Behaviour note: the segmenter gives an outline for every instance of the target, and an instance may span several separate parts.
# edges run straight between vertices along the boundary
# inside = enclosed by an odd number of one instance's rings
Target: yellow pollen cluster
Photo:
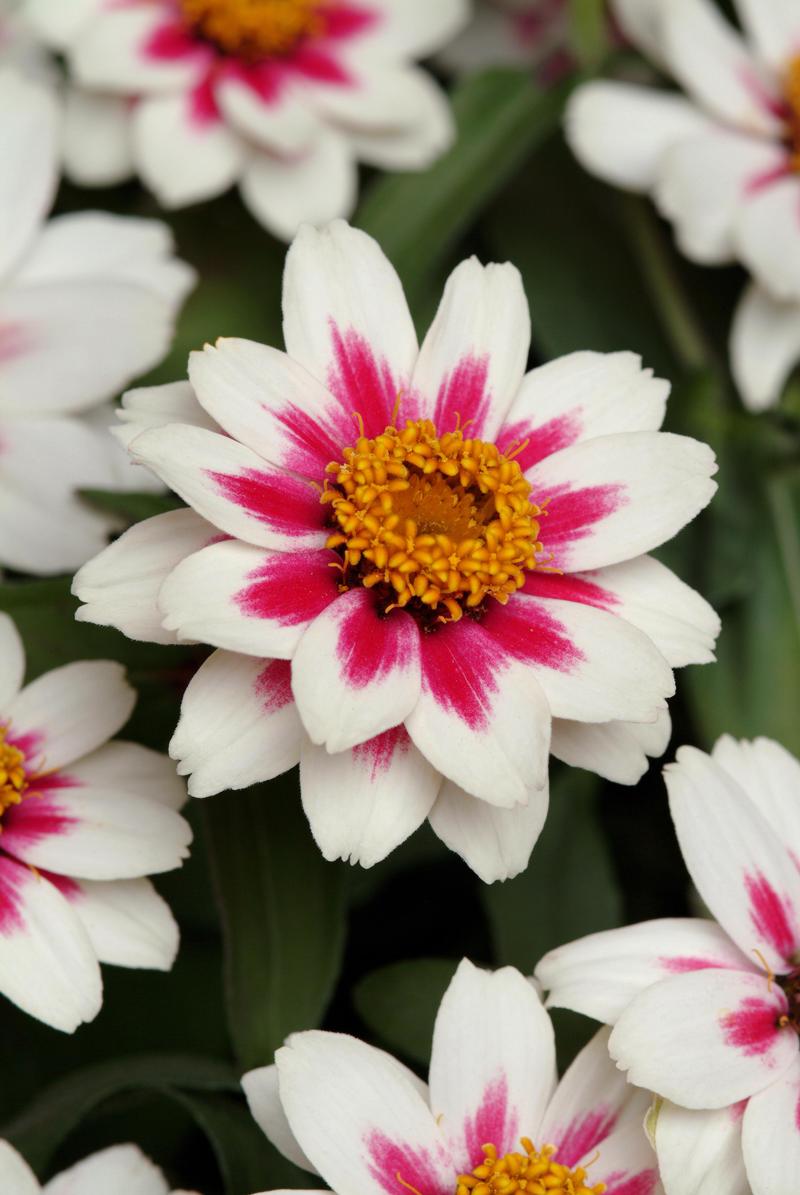
[[[458,1176],[455,1195],[515,1195],[518,1191],[528,1195],[603,1195],[607,1185],[601,1182],[588,1186],[586,1168],[580,1167],[573,1170],[554,1161],[556,1147],[547,1144],[538,1151],[529,1138],[522,1138],[520,1143],[525,1153],[510,1153],[498,1158],[496,1147],[488,1143],[482,1147],[485,1157],[484,1162],[473,1170],[471,1174]]]
[[[28,785],[28,781],[25,766],[25,755],[20,750],[6,742],[7,730],[5,726],[0,725],[0,818],[9,807],[20,803],[23,799]]]
[[[328,0],[179,0],[183,15],[197,35],[213,43],[224,53],[244,58],[250,61],[282,56],[290,52],[301,39],[319,34],[323,27],[321,11]]]
[[[796,171],[800,171],[800,54],[791,60],[786,76],[785,95],[789,110],[789,133],[792,149],[790,161],[791,168]]]
[[[327,544],[342,554],[345,585],[386,586],[387,610],[414,602],[416,608],[447,621],[460,619],[465,609],[476,609],[489,596],[503,603],[524,583],[526,570],[535,569],[542,545],[539,539],[541,508],[530,502],[530,487],[512,454],[502,454],[494,444],[465,438],[461,429],[438,435],[432,421],[407,421],[403,429],[390,426],[373,440],[362,435],[354,446],[345,449],[343,463],[331,463],[321,501],[330,504],[335,529]]]

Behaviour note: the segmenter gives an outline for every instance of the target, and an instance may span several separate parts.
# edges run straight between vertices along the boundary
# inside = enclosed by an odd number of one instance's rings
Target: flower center
[[[525,1153],[508,1153],[499,1158],[495,1145],[483,1145],[484,1161],[469,1174],[458,1176],[455,1195],[515,1195],[518,1191],[528,1195],[604,1195],[606,1184],[599,1182],[590,1186],[587,1181],[587,1170],[583,1167],[572,1169],[555,1161],[556,1146],[545,1145],[538,1151],[529,1138],[522,1138],[520,1143]]]
[[[300,41],[320,33],[323,27],[321,11],[328,0],[179,0],[184,18],[197,36],[212,43],[225,54],[240,57],[250,61],[284,56],[290,53]]]
[[[537,568],[537,555],[543,551],[539,536],[543,509],[530,501],[530,487],[513,455],[501,453],[494,444],[464,438],[460,429],[439,436],[429,420],[407,421],[403,429],[391,426],[372,440],[363,435],[343,453],[343,463],[331,462],[321,501],[330,505],[334,530],[326,544],[341,555],[344,586],[373,588],[384,611],[405,606],[430,630],[436,622],[457,621],[467,611],[479,616],[489,596],[503,603],[524,583],[526,570]]]
[[[788,1004],[788,1012],[779,1020],[779,1026],[783,1028],[791,1026],[800,1037],[800,966],[787,975],[775,977],[775,981],[785,993]]]
[[[790,152],[790,168],[795,171],[800,171],[800,55],[793,58],[790,62],[786,77],[785,94],[788,111],[788,137]]]
[[[25,756],[23,752],[6,742],[8,730],[6,726],[0,725],[0,820],[8,808],[18,804],[23,800],[29,783],[25,766]]]

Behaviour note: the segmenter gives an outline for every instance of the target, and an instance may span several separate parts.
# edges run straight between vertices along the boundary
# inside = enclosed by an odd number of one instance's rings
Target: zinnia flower
[[[702,1133],[705,1152],[732,1153],[740,1131],[747,1175],[753,1195],[773,1195],[791,1189],[800,1170],[800,1136],[797,1119],[800,1087],[800,763],[771,740],[738,741],[724,735],[709,755],[685,746],[665,772],[670,808],[686,865],[702,899],[717,920],[673,919],[645,923],[594,935],[550,952],[535,971],[554,1005],[572,1008],[615,1026],[608,1045],[612,1056],[633,1082],[649,1087],[682,1108],[718,1110],[693,1119],[670,1107],[659,1116],[655,1136],[668,1192],[701,1189],[668,1185],[667,1172],[677,1173]],[[719,1190],[748,1190],[732,1182]]]
[[[568,50],[568,0],[477,0],[470,22],[438,56],[443,65],[461,74],[496,66],[532,67],[542,83],[552,83],[570,68],[571,62]]]
[[[11,619],[0,614],[0,991],[25,1011],[52,1026],[68,1032],[97,1015],[103,998],[99,962],[168,971],[177,950],[178,930],[168,908],[145,876],[177,868],[187,855],[192,831],[177,811],[185,796],[168,758],[131,742],[107,742],[128,720],[136,698],[120,666],[109,661],[78,662],[54,670],[23,687],[24,651]]]
[[[627,35],[682,86],[687,98],[653,88],[610,82],[592,82],[579,89],[568,108],[567,133],[574,151],[586,168],[614,184],[651,194],[663,215],[673,221],[679,246],[688,257],[705,265],[740,261],[753,277],[742,296],[732,326],[730,349],[735,378],[745,403],[755,411],[777,402],[786,377],[800,356],[800,71],[800,6],[785,0],[733,0],[745,33],[734,30],[710,0],[611,0]]]
[[[525,866],[546,814],[549,748],[564,759],[633,782],[670,734],[665,702],[674,687],[671,666],[709,659],[719,621],[703,600],[645,552],[669,538],[707,503],[715,489],[713,453],[698,441],[659,432],[668,388],[629,354],[577,353],[524,375],[531,330],[520,276],[512,266],[463,262],[451,276],[433,325],[420,349],[398,278],[372,239],[339,221],[320,233],[306,227],[289,250],[284,281],[284,352],[243,340],[223,340],[192,356],[187,384],[132,395],[128,402],[130,450],[194,508],[137,526],[75,577],[84,617],[145,638],[199,640],[220,648],[192,679],[171,749],[198,797],[272,777],[300,761],[302,801],[323,854],[372,865],[429,817],[437,834],[487,880],[513,875]]]
[[[242,1082],[255,1118],[272,1143],[293,1162],[324,1180],[333,1192],[396,1195],[501,1195],[560,1195],[655,1195],[661,1191],[655,1158],[641,1125],[651,1097],[626,1084],[607,1056],[607,1032],[599,1031],[557,1082],[552,1024],[533,985],[511,966],[489,974],[463,959],[444,996],[436,1018],[428,1085],[387,1053],[350,1036],[318,1031],[295,1033],[276,1054],[276,1064],[247,1073]]]
[[[23,1158],[8,1142],[0,1140],[0,1187],[5,1195],[113,1195],[168,1195],[169,1188],[160,1170],[135,1146],[130,1144],[114,1146],[93,1154],[52,1178],[43,1189]],[[174,1191],[171,1195],[193,1195],[189,1192]]]
[[[71,572],[107,542],[108,521],[79,500],[77,488],[136,488],[146,476],[143,470],[118,471],[118,450],[112,438],[85,414],[102,421],[102,406],[134,377],[158,363],[169,345],[175,313],[194,277],[191,270],[173,257],[170,231],[161,223],[89,212],[61,216],[43,223],[57,183],[58,109],[52,94],[8,67],[0,72],[0,143],[4,155],[0,191],[0,559],[0,564],[31,573]]]
[[[123,5],[93,0],[74,5],[30,0],[28,11],[45,38],[66,52],[75,91],[71,106],[72,173],[87,185],[136,171],[166,207],[178,207],[222,193],[238,181],[244,201],[256,217],[275,234],[289,239],[303,219],[316,223],[350,212],[357,192],[357,160],[391,170],[424,169],[449,146],[454,132],[448,102],[430,75],[412,62],[441,47],[467,17],[464,0],[219,0],[129,0]],[[108,155],[120,154],[121,144],[127,151],[111,165]],[[80,159],[80,141],[88,148]]]

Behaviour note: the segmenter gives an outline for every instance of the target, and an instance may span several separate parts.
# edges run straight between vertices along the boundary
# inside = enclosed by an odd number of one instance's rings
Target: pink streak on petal
[[[761,108],[765,112],[781,121],[786,122],[792,118],[792,111],[788,103],[778,94],[770,91],[765,81],[750,69],[744,67],[739,70],[739,79],[748,94]]]
[[[484,1160],[482,1145],[489,1143],[495,1145],[500,1155],[517,1147],[519,1134],[525,1130],[519,1123],[516,1110],[509,1108],[508,1085],[504,1074],[488,1084],[474,1116],[467,1118],[464,1125],[464,1138],[467,1154],[465,1169],[472,1169]]]
[[[0,936],[8,936],[25,928],[23,887],[26,881],[30,881],[31,873],[27,868],[6,857],[0,856]]]
[[[452,1189],[438,1186],[438,1174],[433,1160],[427,1150],[414,1148],[402,1142],[394,1141],[375,1129],[366,1136],[365,1144],[370,1156],[369,1170],[376,1183],[390,1195],[408,1195],[408,1187],[414,1188],[423,1195],[452,1195]],[[403,1179],[402,1184],[398,1179],[398,1175]]]
[[[270,660],[257,678],[255,684],[256,693],[262,703],[262,707],[266,713],[275,713],[293,703],[293,695],[291,685],[291,665],[289,661],[283,660]]]
[[[494,601],[488,608],[482,626],[490,636],[496,666],[498,651],[507,658],[524,663],[535,664],[563,672],[569,672],[586,658],[572,641],[565,626],[540,605],[531,611],[531,603],[518,602],[512,597],[505,607]]]
[[[798,1131],[800,1131],[800,1097],[798,1097],[798,1101],[796,1105],[795,1112],[795,1124]]]
[[[614,610],[620,603],[620,599],[614,593],[576,575],[547,573],[535,571],[527,574],[525,583],[522,588],[522,592],[535,596],[553,600],[565,600],[585,604],[608,611]]]
[[[293,70],[305,78],[328,85],[356,85],[356,80],[343,64],[336,59],[333,54],[310,45],[306,45],[299,48],[289,61]]]
[[[786,155],[784,159],[773,167],[749,178],[745,184],[745,194],[751,196],[759,193],[768,187],[786,177],[791,173],[790,157]]]
[[[35,346],[35,341],[28,327],[21,324],[5,323],[0,326],[0,364],[13,360],[31,351]]]
[[[707,969],[729,969],[729,964],[698,956],[675,956],[671,957],[661,957],[657,961],[664,970],[672,974],[682,974]]]
[[[624,484],[604,484],[575,489],[566,485],[552,490],[547,494],[532,494],[532,499],[540,503],[549,499],[546,509],[546,514],[541,521],[541,537],[547,551],[553,553],[553,566],[564,567],[572,544],[591,535],[596,525],[627,503]]]
[[[394,377],[386,359],[378,360],[365,338],[354,329],[341,330],[332,319],[329,323],[333,356],[333,360],[328,372],[327,385],[346,413],[356,412],[363,418],[366,434],[371,437],[381,434],[388,424],[398,396],[402,396],[405,381]],[[354,425],[353,440],[358,433]]]
[[[83,892],[78,882],[69,877],[47,871],[42,869],[38,869],[40,875],[53,885],[67,899],[73,902],[79,900]]]
[[[308,483],[292,477],[288,474],[268,473],[255,469],[246,469],[236,475],[206,470],[206,474],[225,498],[274,530],[288,536],[304,536],[310,531],[321,529],[324,521],[324,512],[317,492]]]
[[[775,890],[764,875],[757,873],[753,875],[745,875],[744,882],[749,901],[751,921],[754,927],[785,960],[790,960],[797,948],[798,937],[793,924],[793,910],[790,902]]]
[[[7,743],[22,752],[29,761],[38,755],[42,754],[46,740],[46,733],[42,731],[30,730],[20,734],[14,733],[13,726],[8,726]]]
[[[755,997],[747,997],[742,1000],[738,1008],[720,1018],[720,1022],[726,1043],[749,1057],[765,1056],[773,1047],[781,1030],[777,1026],[778,1013],[775,1003]]]
[[[48,791],[43,791],[41,796],[37,793],[30,795],[18,805],[7,810],[3,818],[3,827],[0,844],[3,850],[14,856],[44,839],[69,833],[71,827],[78,824],[78,819],[63,810],[55,796],[51,796]]]
[[[284,428],[291,446],[281,462],[286,468],[309,477],[320,478],[329,462],[342,459],[343,449],[351,443],[358,432],[353,418],[337,408],[332,408],[327,414],[325,423],[296,407],[288,407],[274,413],[276,419]]]
[[[189,111],[189,121],[198,131],[207,129],[209,125],[217,124],[222,119],[216,99],[213,75],[209,73],[202,80],[188,95]]]
[[[419,632],[413,618],[402,610],[396,610],[384,617],[379,617],[368,590],[360,590],[358,598],[349,603],[339,626],[336,650],[343,682],[356,690],[374,683],[385,680],[395,671],[408,669],[417,657],[419,650]]]
[[[577,1116],[564,1128],[553,1134],[557,1148],[556,1158],[559,1163],[573,1167],[596,1150],[597,1146],[612,1132],[616,1125],[618,1117],[610,1108],[601,1106],[581,1116]]]
[[[327,39],[343,40],[357,36],[379,24],[381,18],[379,13],[375,10],[370,10],[349,4],[331,4],[320,10],[325,25],[323,37]]]
[[[497,440],[498,447],[504,452],[510,450],[512,445],[528,440],[526,447],[514,456],[523,472],[552,454],[576,442],[583,430],[583,422],[580,417],[580,409],[555,417],[539,427],[535,428],[525,421],[505,424]]]
[[[310,621],[321,613],[338,597],[337,571],[330,565],[338,560],[334,553],[324,550],[281,553],[271,557],[248,576],[249,584],[233,596],[236,604],[245,616],[274,620],[282,626],[296,626]]]
[[[389,770],[396,754],[405,756],[410,748],[411,742],[404,726],[400,725],[385,732],[353,748],[352,753],[355,762],[369,771],[371,780],[376,781]]]
[[[423,685],[432,695],[441,707],[463,721],[474,731],[484,731],[490,723],[492,698],[497,691],[498,660],[494,655],[491,641],[482,629],[472,622],[451,624],[428,636],[422,644]]]
[[[180,21],[169,21],[150,32],[141,48],[144,55],[153,59],[171,62],[187,57],[210,58],[212,53],[204,44],[197,41]]]
[[[469,437],[479,437],[490,409],[491,393],[487,388],[489,354],[479,357],[470,354],[463,357],[442,380],[436,399],[434,422],[440,434],[453,430],[458,426],[470,425],[465,434]]]
[[[645,1170],[634,1176],[628,1177],[625,1172],[617,1172],[603,1179],[607,1185],[606,1195],[651,1195],[657,1188],[659,1178],[656,1170]]]

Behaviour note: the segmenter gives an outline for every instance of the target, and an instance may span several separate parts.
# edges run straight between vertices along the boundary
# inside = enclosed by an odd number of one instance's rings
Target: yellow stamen
[[[212,43],[225,53],[252,61],[283,56],[291,52],[300,41],[323,32],[324,23],[321,11],[328,0],[179,0],[184,18],[196,35]]]
[[[455,1195],[515,1195],[519,1191],[525,1195],[603,1195],[607,1188],[601,1181],[589,1187],[586,1167],[571,1168],[555,1161],[556,1146],[546,1144],[538,1151],[529,1138],[522,1138],[520,1143],[525,1153],[508,1153],[499,1158],[495,1146],[490,1144],[483,1145],[484,1161],[469,1174],[459,1176],[456,1183]]]
[[[344,450],[343,460],[327,466],[329,477],[321,501],[330,505],[334,528],[327,546],[340,552],[351,582],[380,590],[388,605],[408,607],[432,621],[457,621],[465,611],[476,611],[490,596],[503,603],[524,584],[526,571],[536,568],[543,549],[539,536],[543,507],[530,502],[530,487],[517,461],[490,443],[464,437],[463,426],[440,436],[430,420],[407,421],[402,429],[392,425],[372,440],[361,434],[354,445]]]
[[[19,804],[24,799],[29,782],[25,766],[25,756],[23,752],[7,742],[8,727],[0,725],[0,819],[9,807]]]

